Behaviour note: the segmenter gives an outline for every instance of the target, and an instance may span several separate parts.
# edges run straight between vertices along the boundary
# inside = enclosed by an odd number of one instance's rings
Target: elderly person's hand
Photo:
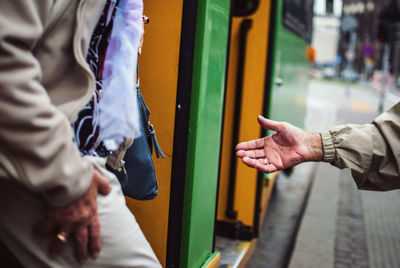
[[[87,191],[79,199],[68,205],[61,207],[57,207],[49,206],[46,220],[35,225],[35,233],[44,235],[54,234],[54,239],[49,248],[49,254],[53,257],[60,253],[63,245],[71,234],[75,240],[75,256],[78,262],[82,262],[87,259],[89,253],[94,259],[99,253],[101,248],[100,237],[100,225],[97,212],[97,197],[98,193],[105,195],[110,194],[111,188],[107,180],[96,170],[93,173],[92,181]]]
[[[260,172],[268,173],[288,168],[300,163],[308,161],[321,161],[323,156],[322,142],[320,134],[316,133],[308,133],[286,122],[277,122],[258,115],[258,122],[264,129],[276,131],[277,133],[263,138],[240,143],[236,147],[236,155],[242,159],[242,162],[251,167],[257,168]]]

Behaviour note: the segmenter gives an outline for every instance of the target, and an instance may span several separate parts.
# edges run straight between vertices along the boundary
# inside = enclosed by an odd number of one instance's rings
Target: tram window
[[[232,9],[233,16],[246,16],[250,15],[256,11],[259,5],[259,0],[234,0],[233,5],[233,11]]]
[[[313,0],[284,0],[283,13],[283,22],[284,26],[296,34],[300,36],[309,42],[311,41],[312,28],[313,8]]]

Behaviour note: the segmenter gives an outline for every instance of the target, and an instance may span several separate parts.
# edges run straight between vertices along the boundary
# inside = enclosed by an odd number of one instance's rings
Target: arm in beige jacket
[[[306,161],[326,161],[339,168],[350,168],[357,184],[360,189],[377,190],[391,190],[400,188],[400,102],[394,107],[377,118],[371,124],[361,125],[350,125],[338,126],[321,133],[308,133],[286,122],[278,122],[258,116],[258,121],[264,129],[276,131],[274,135],[241,143],[236,146],[237,154],[246,165],[256,168],[262,172],[268,173],[278,171]]]
[[[54,1],[46,0],[39,0],[25,1],[13,0],[11,1],[2,1],[0,12],[0,169],[1,177],[19,181],[32,191],[43,193],[50,204],[57,206],[65,205],[77,199],[86,191],[91,181],[93,169],[90,164],[82,159],[77,148],[74,143],[70,123],[66,116],[52,103],[46,89],[42,85],[42,70],[39,61],[35,58],[34,50],[41,38]]]
[[[351,125],[339,126],[325,132],[321,133],[324,152],[323,160],[332,164],[340,168],[350,168],[357,185],[360,189],[375,190],[383,191],[396,189],[400,189],[400,102],[388,111],[384,113],[374,120],[371,124],[363,125]]]

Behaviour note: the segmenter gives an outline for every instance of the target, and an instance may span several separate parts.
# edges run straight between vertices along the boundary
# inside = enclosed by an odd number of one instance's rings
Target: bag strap
[[[145,132],[147,136],[151,139],[147,139],[149,144],[150,150],[151,151],[152,151],[154,146],[157,159],[158,158],[165,158],[165,156],[157,140],[154,127],[149,120],[147,121],[149,122],[143,122],[143,127],[145,128]],[[143,97],[140,92],[140,88],[139,67],[139,62],[137,62],[136,79],[136,86],[138,97],[138,101],[139,101],[143,102],[139,104],[140,109],[144,109],[147,111],[140,111],[140,113],[148,113],[142,115],[142,119],[148,119],[149,113],[150,115],[150,111],[145,102]]]

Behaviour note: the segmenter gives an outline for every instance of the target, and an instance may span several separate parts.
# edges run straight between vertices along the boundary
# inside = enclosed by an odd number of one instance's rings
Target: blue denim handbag
[[[161,157],[165,158],[156,138],[154,128],[149,119],[150,112],[143,99],[138,86],[137,91],[138,102],[141,124],[141,129],[142,135],[138,138],[136,138],[131,147],[127,151],[124,158],[126,171],[128,179],[127,183],[122,186],[124,194],[135,199],[142,200],[147,200],[154,199],[157,195],[158,191],[158,187],[152,155],[152,149],[154,145],[157,158]]]
[[[157,158],[161,157],[165,158],[156,138],[154,128],[149,119],[150,111],[146,105],[139,89],[139,81],[137,84],[137,97],[140,121],[141,121],[140,127],[141,135],[135,139],[132,145],[126,152],[124,157],[125,167],[119,172],[113,169],[112,171],[118,178],[121,184],[124,195],[139,200],[150,200],[155,198],[158,193],[158,185],[152,155],[152,150],[154,145]]]

